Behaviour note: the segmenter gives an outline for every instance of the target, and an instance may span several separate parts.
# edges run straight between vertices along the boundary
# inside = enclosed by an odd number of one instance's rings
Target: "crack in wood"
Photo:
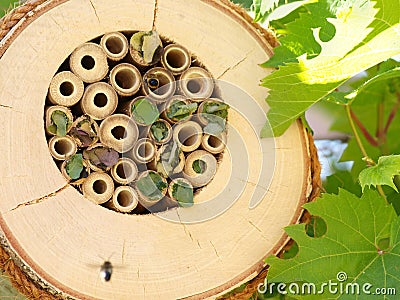
[[[213,241],[209,241],[211,245],[214,250],[215,253],[219,260],[220,259],[221,261],[221,258],[215,246],[212,242]]]
[[[0,107],[8,109],[13,109],[13,107],[11,106],[6,105],[2,104],[0,104]]]
[[[236,68],[248,58],[249,58],[250,54],[255,50],[253,49],[249,51],[248,51],[243,58],[234,64],[235,65],[230,66],[223,71],[217,78],[218,79],[222,78],[226,73],[230,71],[235,69]]]
[[[155,0],[154,7],[153,18],[152,29],[153,31],[156,30],[156,24],[158,12],[158,0]]]
[[[50,198],[54,197],[64,190],[71,185],[68,183],[54,192],[51,193],[36,199],[32,200],[19,204],[15,207],[8,211],[10,212],[22,207],[28,206],[40,203]]]
[[[101,23],[100,20],[99,16],[98,15],[95,7],[92,1],[93,0],[89,0],[90,3],[93,9],[99,23]]]

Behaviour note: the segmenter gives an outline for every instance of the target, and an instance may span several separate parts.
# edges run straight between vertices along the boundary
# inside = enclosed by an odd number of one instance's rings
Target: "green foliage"
[[[157,32],[155,31],[143,32],[145,31],[140,31],[132,35],[130,42],[131,47],[138,52],[143,59],[145,63],[150,64],[158,60],[160,56],[159,55],[160,51],[162,48],[162,43]]]
[[[163,191],[167,186],[167,185],[160,175],[155,172],[151,171],[148,174],[137,181],[136,185],[140,192],[144,195],[150,200],[152,201],[156,201],[160,200],[163,196],[162,190]]]
[[[359,177],[360,183],[363,189],[367,186],[370,187],[371,185],[375,187],[379,185],[387,185],[398,191],[398,190],[393,181],[395,175],[400,175],[400,155],[392,155],[390,156],[383,156],[379,158],[377,165],[369,167],[370,168],[365,169],[360,173]]]
[[[75,180],[80,178],[81,173],[83,169],[83,159],[82,154],[74,154],[66,163],[66,172],[72,180]]]
[[[194,161],[192,166],[193,170],[198,174],[201,174],[205,172],[206,168],[206,163],[202,160],[199,159]]]
[[[181,151],[176,142],[172,142],[168,144],[161,150],[160,160],[157,163],[157,170],[160,174],[166,178],[169,176],[173,175],[176,171],[175,170],[179,164],[180,162],[180,155]]]
[[[388,205],[383,198],[373,191],[366,191],[360,199],[348,192],[341,190],[338,195],[331,195],[325,194],[318,201],[306,204],[305,208],[312,214],[320,217],[325,221],[327,229],[325,234],[318,238],[310,238],[306,233],[305,225],[300,224],[290,226],[285,229],[288,235],[296,241],[299,247],[299,252],[295,258],[285,260],[270,256],[266,261],[270,266],[268,277],[268,282],[283,282],[288,283],[301,281],[314,283],[317,287],[321,284],[330,280],[337,282],[336,276],[340,272],[346,272],[348,277],[347,282],[356,282],[360,284],[371,282],[377,287],[397,287],[400,283],[397,267],[400,263],[400,220],[397,216],[392,206]],[[389,243],[385,248],[378,248],[384,245],[383,241],[388,239]],[[332,296],[326,291],[324,298]],[[340,298],[336,295],[335,299]]]
[[[399,25],[400,11],[388,8],[398,5],[397,0],[388,0],[375,2],[360,0],[353,1],[339,1],[332,3],[321,1],[304,5],[308,12],[299,14],[298,18],[288,24],[288,33],[286,42],[282,37],[282,47],[274,61],[265,66],[280,65],[279,69],[263,80],[263,85],[271,90],[267,101],[271,108],[267,114],[275,135],[281,135],[290,125],[293,121],[299,117],[313,104],[319,101],[334,91],[347,80],[356,74],[377,64],[395,55],[400,52]],[[330,39],[324,42],[325,37],[330,37],[332,31],[328,27],[334,25],[334,36]],[[382,24],[386,22],[394,25],[390,27]],[[294,36],[291,32],[297,32],[298,37]],[[325,24],[319,27],[320,22]]]
[[[193,187],[188,184],[188,183],[181,181],[178,179],[177,183],[174,184],[172,188],[172,195],[178,202],[180,206],[184,207],[188,207],[193,206],[194,193],[193,192]]]
[[[104,170],[105,170],[113,166],[117,163],[119,159],[119,155],[117,151],[111,148],[104,147],[100,146],[92,149],[87,149],[83,151],[83,158],[89,161],[94,165]]]
[[[70,123],[70,121],[67,116],[63,111],[62,111],[57,110],[52,113],[51,118],[52,123],[48,128],[49,131],[61,137],[65,136],[67,134],[67,130],[68,126]]]
[[[132,108],[132,115],[135,120],[139,123],[146,126],[150,125],[156,121],[159,117],[159,112],[156,105],[146,98],[142,98],[144,99],[140,99],[133,103]]]
[[[153,123],[150,128],[152,134],[156,141],[159,142],[163,140],[168,136],[169,130],[165,123],[160,121],[157,121]]]
[[[229,105],[222,102],[216,101],[205,102],[202,111],[202,117],[207,120],[207,124],[204,128],[204,132],[211,135],[218,135],[224,131],[226,126],[226,121],[228,114]]]
[[[186,104],[185,102],[181,101],[177,100],[179,101],[174,101],[166,113],[168,117],[169,118],[175,121],[178,121],[186,118],[190,115],[196,111],[198,106],[197,103],[192,103]]]

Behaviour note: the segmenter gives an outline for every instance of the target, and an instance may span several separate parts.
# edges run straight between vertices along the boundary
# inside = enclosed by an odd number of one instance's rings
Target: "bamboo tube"
[[[51,81],[48,94],[48,97],[51,103],[58,105],[69,107],[74,105],[79,102],[83,95],[84,91],[84,85],[82,80],[70,71],[64,71],[55,75]]]
[[[167,143],[171,140],[173,133],[171,125],[166,120],[162,119],[159,119],[151,125],[148,132],[148,137],[157,145],[162,145]]]
[[[100,126],[100,130],[99,135],[101,143],[105,145],[114,149],[120,153],[126,152],[132,149],[134,145],[138,138],[139,132],[137,125],[127,116],[123,114],[115,114],[110,116],[103,120]]]
[[[139,201],[144,207],[148,208],[154,205],[162,199],[165,195],[167,191],[168,184],[165,178],[161,177],[156,171],[149,170],[140,174],[136,183],[136,190],[139,197]],[[143,182],[143,180],[147,180],[147,182]],[[145,188],[148,190],[141,190]]]
[[[176,84],[175,79],[171,72],[163,68],[159,67],[155,67],[147,71],[143,77],[143,90],[144,94],[149,96],[153,100],[159,103],[165,102],[173,96],[176,90]]]
[[[128,158],[124,157],[119,160],[111,169],[111,175],[114,180],[118,183],[124,185],[126,185],[132,182],[137,178],[138,172],[138,168],[134,161]]]
[[[109,171],[113,165],[105,166],[107,165],[101,165],[98,161],[96,166],[96,162],[92,162],[91,159],[90,155],[87,155],[87,152],[89,152],[94,149],[98,148],[102,148],[107,150],[110,151],[117,151],[103,144],[99,143],[97,143],[83,151],[83,157],[90,169],[96,172],[98,172]],[[115,163],[117,163],[119,159],[119,154],[118,156]],[[99,160],[98,156],[94,159]]]
[[[134,145],[131,153],[134,161],[140,164],[145,164],[150,162],[155,159],[156,153],[156,148],[154,142],[150,139],[146,138],[142,138],[137,141]]]
[[[179,90],[187,97],[193,100],[203,100],[204,98],[208,98],[212,95],[214,88],[214,82],[210,73],[204,69],[199,67],[191,67],[182,73],[178,82]]]
[[[167,69],[174,75],[178,75],[189,68],[191,64],[191,57],[188,50],[182,46],[175,44],[170,44],[164,48],[164,51],[161,60],[162,65]]]
[[[46,129],[46,133],[50,135],[56,135],[56,131],[53,131],[51,126],[54,125],[52,118],[53,113],[57,111],[61,111],[62,112],[67,116],[68,120],[66,131],[66,133],[68,133],[72,126],[73,122],[73,116],[70,110],[70,109],[67,108],[63,106],[51,106],[46,108],[45,116]]]
[[[87,115],[83,115],[75,120],[71,127],[70,134],[77,144],[78,147],[89,147],[97,143],[99,139],[98,134],[100,130],[98,125],[91,117]]]
[[[139,127],[140,126],[146,127],[154,123],[159,117],[159,111],[156,104],[151,101],[148,97],[144,96],[139,96],[134,99],[122,105],[121,112],[131,117]],[[145,115],[142,114],[145,113]]]
[[[109,59],[113,61],[118,61],[124,58],[128,52],[129,50],[129,44],[127,39],[122,33],[118,32],[109,32],[111,33],[107,33],[101,38],[100,45]]]
[[[133,211],[138,205],[138,199],[139,197],[136,191],[136,190],[129,186],[120,186],[115,189],[112,198],[108,203],[108,206],[116,211],[123,213],[129,213]]]
[[[174,178],[170,183],[168,189],[168,194],[169,198],[173,200],[178,202],[180,206],[187,207],[192,206],[193,204],[193,187],[192,185],[187,179],[183,178]],[[178,201],[184,199],[177,199],[176,195],[174,191],[174,190],[177,184],[178,185],[182,187],[188,188],[192,190],[191,193],[192,201],[190,202]]]
[[[103,172],[92,172],[86,179],[82,185],[82,190],[84,197],[96,204],[102,204],[108,201],[112,196],[114,192],[114,183],[111,177],[107,174]]]
[[[217,161],[215,157],[211,154],[206,151],[202,150],[198,150],[191,153],[186,159],[184,171],[184,177],[191,182],[194,187],[201,187],[206,185],[212,180],[216,173],[217,165]]]
[[[81,107],[83,112],[91,117],[95,120],[101,120],[113,114],[117,107],[118,103],[118,96],[112,86],[103,82],[100,82],[89,85],[86,89],[81,102]]]
[[[68,158],[67,160],[65,160],[61,163],[60,168],[62,174],[65,178],[66,180],[70,181],[72,180],[70,176],[69,175],[66,170],[66,166],[68,162]],[[86,161],[84,159],[83,161],[83,168],[84,168],[82,172],[81,173],[81,177],[82,175],[82,174],[86,174],[88,166]]]
[[[224,103],[221,99],[215,98],[208,98],[210,99],[205,99],[199,106],[197,115],[197,119],[200,123],[200,124],[204,125],[204,126],[208,124],[207,115],[208,113],[204,111],[205,104],[206,105],[212,103],[219,103],[224,104]]]
[[[161,54],[163,50],[163,45],[161,40],[158,35],[157,31],[143,32],[145,31],[139,31],[132,36],[130,40],[130,47],[129,49],[131,57],[136,64],[142,67],[146,67],[158,63],[161,57]]]
[[[55,136],[50,139],[49,144],[49,149],[52,156],[57,160],[65,160],[75,154],[77,150],[77,146],[74,140],[69,136],[57,137],[59,136]]]
[[[155,161],[155,169],[166,178],[171,177],[182,172],[184,168],[185,164],[185,158],[184,154],[178,147],[178,143],[169,143],[161,146],[157,153]],[[180,160],[176,163],[175,159],[174,159],[177,154]]]
[[[164,105],[162,113],[163,118],[165,119],[172,124],[174,124],[180,121],[186,120],[190,119],[193,113],[194,112],[191,112],[186,115],[181,116],[179,117],[175,116],[177,117],[170,116],[171,112],[171,107],[180,103],[182,103],[186,105],[190,105],[191,101],[185,97],[181,95],[175,95]]]
[[[134,66],[130,64],[126,63],[116,65],[111,71],[110,74],[110,82],[112,86],[116,91],[119,95],[127,97],[136,94],[140,88],[142,82],[142,78],[140,73],[138,69]]]
[[[70,57],[70,68],[73,73],[79,77],[85,82],[89,83],[93,83],[102,80],[107,74],[109,70],[106,54],[100,46],[94,43],[85,43],[78,47],[73,52]]]
[[[225,149],[227,141],[227,136],[225,132],[223,132],[218,135],[216,135],[204,134],[201,145],[203,149],[213,154],[217,154],[221,153]]]
[[[173,138],[178,144],[181,150],[185,152],[190,152],[196,150],[200,146],[202,139],[202,134],[203,132],[201,126],[197,123],[193,121],[186,121],[188,122],[178,123],[173,129]]]

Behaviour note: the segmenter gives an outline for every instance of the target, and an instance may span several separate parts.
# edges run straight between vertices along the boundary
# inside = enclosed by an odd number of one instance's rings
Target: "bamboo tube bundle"
[[[69,107],[74,105],[80,101],[83,95],[84,89],[84,85],[82,80],[70,71],[66,71],[58,73],[54,76],[50,84],[48,96],[51,103],[57,105]]]
[[[129,50],[129,44],[127,39],[122,33],[118,32],[109,32],[111,33],[106,33],[101,39],[100,44],[103,50],[109,59],[113,61],[117,61],[121,60],[125,57]]]
[[[280,251],[288,239],[280,229],[300,219],[304,202],[316,193],[318,168],[311,139],[300,122],[293,125],[285,135],[276,140],[258,138],[267,110],[265,103],[266,91],[257,84],[271,71],[259,67],[273,52],[267,39],[270,35],[225,0],[168,0],[158,1],[120,0],[116,6],[111,0],[31,1],[10,18],[16,26],[0,42],[0,99],[13,109],[0,109],[0,117],[5,125],[0,151],[7,158],[1,167],[0,188],[3,198],[0,202],[0,228],[4,236],[0,242],[34,283],[28,285],[33,297],[48,292],[36,290],[41,286],[55,297],[66,299],[196,299],[215,298],[253,278],[263,269],[265,256]],[[112,122],[107,118],[122,114],[137,126],[137,139],[148,138],[154,146],[156,157],[148,164],[138,164],[131,158],[132,150],[122,153],[111,147],[125,145],[129,125]],[[114,267],[109,275],[110,282],[99,282],[101,263],[99,256],[107,258]],[[140,88],[128,96],[118,88],[132,89],[141,75]],[[111,77],[120,64],[130,66]],[[82,81],[85,88],[81,100],[73,97],[75,91],[79,99]],[[231,84],[232,91],[223,88],[222,81]],[[16,147],[18,141],[27,141],[24,148]],[[62,72],[67,72],[71,80],[63,78]],[[11,168],[8,161],[19,162]],[[170,116],[163,112],[168,107]],[[233,205],[223,206],[228,200]]]

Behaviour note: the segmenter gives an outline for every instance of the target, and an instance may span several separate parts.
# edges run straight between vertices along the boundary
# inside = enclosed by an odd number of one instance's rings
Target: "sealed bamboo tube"
[[[52,128],[51,126],[54,125],[52,118],[53,113],[57,111],[59,111],[65,114],[68,120],[66,133],[68,133],[73,123],[73,116],[70,110],[70,109],[67,108],[63,106],[51,106],[46,108],[46,110],[45,114],[46,118],[45,122],[46,124],[46,133],[50,135],[56,135],[56,133]]]
[[[206,117],[208,113],[205,110],[204,112],[204,107],[208,104],[213,103],[224,104],[224,103],[221,99],[215,98],[209,98],[200,103],[199,108],[198,106],[197,120],[203,125],[207,125],[209,121],[208,121]]]
[[[134,63],[141,67],[146,67],[158,63],[161,57],[161,54],[163,50],[163,44],[156,30],[148,32],[140,31],[136,33],[131,37],[129,50],[131,58],[133,59]]]
[[[156,149],[155,145],[153,141],[147,138],[142,138],[137,141],[134,145],[131,154],[132,152],[132,157],[134,161],[140,164],[143,164],[151,162],[155,158],[156,154]]]
[[[183,202],[178,200],[183,200],[181,199],[177,199],[174,194],[174,189],[176,185],[178,185],[183,186],[192,190],[193,193],[193,187],[191,183],[187,179],[183,178],[174,178],[170,183],[168,189],[168,197],[174,201],[178,201],[180,206],[188,207],[193,205],[193,202]],[[194,200],[192,199],[191,199],[192,201]]]
[[[154,205],[162,199],[165,195],[167,191],[168,184],[165,178],[164,178],[154,171],[149,170],[140,174],[136,183],[136,190],[139,196],[139,201],[142,206],[148,208]],[[147,180],[146,184],[142,184],[143,180]]]
[[[111,169],[111,175],[114,180],[118,183],[124,185],[126,185],[132,182],[137,178],[138,174],[138,170],[137,166],[135,162],[129,158],[124,157],[119,160]]]
[[[165,102],[173,96],[176,90],[176,84],[175,79],[171,72],[163,68],[159,67],[155,67],[146,72],[143,78],[143,92],[156,102],[161,103]]]
[[[81,107],[83,112],[91,117],[95,120],[101,120],[113,114],[117,107],[118,103],[118,96],[112,86],[103,82],[100,82],[89,85],[86,89],[81,102]]]
[[[221,153],[225,149],[227,141],[227,136],[225,132],[223,132],[218,135],[216,135],[204,134],[201,145],[203,149],[213,154],[217,154]]]
[[[175,44],[170,44],[164,48],[163,54],[161,58],[162,65],[167,69],[174,75],[178,75],[190,67],[191,63],[191,57],[188,50],[182,46]]]
[[[114,149],[120,153],[126,152],[132,149],[139,136],[139,131],[137,125],[127,116],[123,114],[115,114],[110,116],[103,120],[100,126],[100,130],[99,135],[101,143],[105,145]]]
[[[140,126],[146,127],[154,123],[159,117],[159,111],[157,105],[146,96],[139,96],[134,99],[121,105],[120,111],[125,114],[131,117],[139,127]]]
[[[170,116],[171,112],[171,108],[172,106],[177,104],[178,103],[183,103],[184,105],[188,105],[191,103],[190,100],[185,97],[181,95],[175,95],[164,105],[162,113],[163,118],[165,119],[172,124],[174,124],[180,121],[184,120],[188,120],[192,114],[193,113],[189,113],[188,116],[180,117],[176,117]]]
[[[114,192],[114,182],[111,177],[107,174],[102,172],[92,172],[86,179],[82,185],[82,190],[84,197],[93,202],[97,204],[102,204],[108,201],[112,196]]]
[[[65,160],[75,154],[77,150],[77,146],[75,142],[71,137],[67,136],[59,137],[60,136],[55,136],[50,139],[49,144],[49,150],[52,156],[57,160]]]
[[[193,121],[186,121],[188,122],[179,123],[175,126],[173,130],[173,138],[178,144],[181,150],[185,152],[190,152],[195,150],[201,145],[202,137],[203,132],[201,126],[197,123]]]
[[[61,172],[65,179],[68,179],[66,180],[70,181],[72,180],[68,173],[67,172],[66,168],[68,161],[69,160],[64,160],[61,164],[60,168]],[[82,175],[84,171],[87,166],[87,164],[85,160],[83,160],[83,165],[84,169],[82,173],[81,171],[81,175]]]
[[[201,187],[206,185],[212,180],[215,175],[217,167],[217,161],[215,157],[211,154],[206,151],[202,150],[197,150],[189,155],[186,160],[184,171],[184,175],[186,179],[190,181],[194,187]]]
[[[85,82],[89,83],[93,83],[102,80],[107,74],[109,70],[106,54],[100,46],[94,43],[85,43],[74,50],[70,57],[70,68],[74,74],[81,78]]]
[[[138,205],[138,199],[139,197],[137,193],[132,187],[128,186],[120,186],[115,189],[112,198],[108,203],[108,206],[116,211],[123,213],[129,213],[133,211]]]
[[[88,115],[83,115],[76,119],[72,125],[70,132],[71,137],[73,137],[78,147],[89,147],[97,143],[99,139],[98,134],[100,130],[98,124]]]
[[[83,95],[84,91],[84,85],[82,80],[70,71],[64,71],[55,75],[51,81],[49,88],[48,97],[51,103],[58,105],[69,107],[74,105],[79,102]]]
[[[101,39],[100,44],[105,53],[110,60],[114,61],[118,61],[124,58],[128,52],[129,50],[129,44],[127,39],[122,33],[118,32],[109,32],[111,33],[106,33]]]
[[[167,143],[171,140],[173,133],[171,125],[166,120],[162,119],[159,119],[151,125],[149,129],[148,136],[151,140],[153,140],[156,145],[162,145]]]
[[[100,143],[97,143],[83,151],[83,157],[90,169],[96,172],[98,172],[109,171],[110,169],[113,165],[106,165],[102,164],[97,155],[95,149],[99,148],[103,150],[107,150],[107,152],[113,152],[113,160],[117,163],[119,159],[119,154],[112,148]],[[90,152],[94,152],[94,157],[93,157],[88,153],[92,153]]]
[[[116,91],[119,95],[128,97],[133,95],[137,93],[142,83],[142,78],[140,73],[138,69],[134,66],[130,64],[126,63],[121,63],[123,64],[119,64],[112,69],[110,73],[110,82],[112,86]]]
[[[185,156],[183,152],[178,149],[178,143],[168,143],[170,144],[165,144],[161,146],[157,153],[154,166],[151,165],[152,169],[156,170],[165,177],[172,177],[177,174],[181,173],[184,169],[185,163]],[[172,165],[176,151],[178,151],[179,161],[177,165]],[[169,157],[165,154],[170,153]]]
[[[182,73],[178,82],[179,88],[182,93],[187,97],[193,100],[203,100],[204,98],[208,98],[212,95],[214,88],[214,82],[210,73],[204,69],[199,67],[191,67]]]

